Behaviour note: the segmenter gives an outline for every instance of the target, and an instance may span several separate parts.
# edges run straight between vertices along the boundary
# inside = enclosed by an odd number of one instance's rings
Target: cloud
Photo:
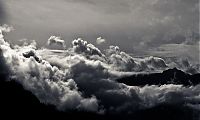
[[[199,64],[199,43],[198,43],[194,45],[182,44],[169,44],[161,45],[160,47],[152,49],[148,51],[147,50],[147,54],[149,54],[155,56],[164,56],[164,58],[168,58],[170,57],[174,58],[174,57],[183,59],[187,59],[193,64]]]
[[[102,56],[103,55],[100,50],[93,45],[89,43],[86,42],[88,41],[85,41],[80,38],[77,39],[73,40],[75,41],[72,41],[73,48],[72,48],[74,52],[79,53],[81,53],[89,55],[95,55]]]
[[[175,57],[177,58],[173,57],[170,57],[166,59],[167,62],[169,66],[169,67],[173,68],[171,67],[175,67],[184,71],[188,73],[193,74],[200,73],[200,64],[193,64],[190,60],[189,62],[188,58],[181,58]]]
[[[65,41],[60,38],[61,37],[52,36],[48,39],[47,43],[48,47],[55,49],[65,49],[65,45],[66,47],[65,42]]]
[[[11,26],[7,26],[9,25],[5,24],[1,26],[0,27],[1,31],[4,32],[10,32],[14,30],[15,29]]]
[[[101,37],[98,37],[96,41],[97,44],[101,44],[106,42],[106,40]]]
[[[88,111],[93,110],[91,111],[97,110],[98,107],[94,97],[88,98],[84,98],[81,93],[77,90],[76,83],[74,83],[72,79],[65,81],[65,76],[64,71],[60,70],[56,67],[51,66],[48,61],[41,60],[41,62],[38,62],[35,58],[35,54],[33,51],[23,54],[16,49],[17,50],[10,48],[10,44],[4,41],[0,45],[2,51],[1,60],[1,67],[5,67],[6,65],[6,69],[10,69],[10,73],[7,75],[11,78],[19,82],[23,85],[25,89],[29,90],[35,94],[39,99],[42,102],[47,104],[51,104],[56,105],[58,109],[62,110],[73,109],[77,109],[79,108],[85,110],[85,106],[90,106],[90,110],[89,108]],[[4,70],[0,72],[1,74]],[[94,109],[93,107],[94,104]]]
[[[110,48],[106,50],[104,55],[97,47],[81,39],[77,39],[72,42],[72,47],[63,51],[62,53],[54,52],[48,49],[43,48],[43,49],[33,48],[29,45],[11,48],[9,43],[5,41],[2,36],[0,44],[1,53],[0,56],[0,67],[8,69],[9,71],[4,73],[12,80],[15,80],[22,84],[24,88],[32,92],[42,103],[55,105],[58,110],[65,111],[75,110],[102,113],[102,111],[105,113],[132,113],[135,111],[150,108],[163,103],[174,104],[180,104],[184,106],[191,105],[196,106],[200,101],[199,97],[200,89],[199,85],[195,86],[185,87],[181,85],[173,85],[173,84],[158,86],[154,85],[141,87],[133,86],[128,86],[124,84],[116,82],[115,79],[139,70],[143,72],[150,70],[153,71],[159,69],[165,69],[166,65],[163,59],[155,57],[139,58],[135,58],[120,50],[120,48],[116,46],[110,46]],[[40,56],[40,62],[37,61],[36,56]],[[3,73],[4,69],[0,69],[0,73]]]
[[[30,51],[23,53],[23,56],[27,58],[33,57],[37,62],[41,62],[41,59],[36,55],[35,51],[31,50]]]
[[[151,66],[151,68],[158,68],[156,69],[162,68],[160,69],[165,68],[167,68],[167,64],[165,62],[162,58],[150,56],[151,57],[148,57],[144,59],[144,63],[148,63],[146,64]]]
[[[124,52],[120,50],[121,49],[117,46],[110,46],[109,49],[106,50],[106,54],[108,57],[108,63],[115,69],[122,71],[138,71],[136,72],[143,71],[150,71],[163,70],[167,68],[167,66],[165,62],[162,58],[154,57],[153,56],[144,58],[135,58]]]

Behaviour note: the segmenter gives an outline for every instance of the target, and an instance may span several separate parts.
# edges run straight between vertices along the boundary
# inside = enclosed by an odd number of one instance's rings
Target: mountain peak
[[[188,86],[192,85],[196,85],[200,83],[199,78],[200,80],[200,74],[196,74],[192,75],[186,73],[176,68],[174,68],[166,70],[161,73],[155,73],[143,75],[139,74],[140,75],[134,75],[118,79],[117,81],[121,83],[128,84],[126,85],[138,86],[153,85],[157,85],[172,84]]]

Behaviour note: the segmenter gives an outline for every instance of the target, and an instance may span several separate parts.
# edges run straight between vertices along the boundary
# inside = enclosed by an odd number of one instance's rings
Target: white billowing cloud
[[[85,109],[83,110],[93,111],[93,112],[97,111],[98,107],[99,107],[98,104],[97,100],[95,96],[90,97],[92,98],[87,99],[83,99],[81,102],[80,106],[78,107]]]
[[[171,68],[176,67],[179,69],[180,69],[188,73],[193,74],[200,73],[200,64],[196,64],[196,65],[191,63],[187,58],[175,58],[171,57],[171,58],[166,59],[166,63],[167,62],[169,67]]]
[[[137,71],[138,67],[139,67],[138,65],[132,57],[124,52],[121,51],[118,46],[110,46],[109,49],[106,50],[106,53],[108,57],[109,55],[108,59],[108,63],[112,65],[111,66],[115,68],[116,69],[120,68],[119,69],[119,70],[124,71]]]
[[[52,36],[48,39],[47,44],[49,47],[53,47],[55,49],[65,49],[65,41],[63,40],[59,37],[55,36]]]
[[[162,68],[160,69],[167,68],[167,66],[164,60],[161,58],[151,56],[149,57],[144,58],[144,60],[142,62],[146,64],[147,64],[150,69],[155,69],[156,68],[157,69]]]
[[[108,61],[113,67],[122,71],[138,71],[136,72],[142,71],[163,70],[167,68],[167,66],[165,62],[162,58],[154,57],[139,58],[135,58],[124,52],[120,50],[118,46],[110,46],[110,48],[106,50],[106,53],[108,57]]]
[[[4,39],[2,38],[4,37],[1,29],[0,30],[0,36],[1,44],[5,43]]]
[[[72,40],[73,49],[75,52],[80,53],[84,53],[92,55],[96,55],[94,54],[98,55],[102,55],[101,51],[93,45],[89,43],[86,42],[88,41],[85,41],[80,38],[77,39],[76,38],[73,42]]]
[[[14,28],[13,27],[6,24],[5,24],[1,26],[0,25],[0,29],[4,32],[10,32],[14,30]]]
[[[9,46],[9,43],[5,42],[4,39],[3,31],[3,27],[0,26],[0,44],[4,45]]]
[[[97,47],[81,39],[74,40],[72,43],[73,47],[63,51],[62,53],[54,52],[48,49],[33,49],[30,45],[11,48],[9,43],[5,41],[2,36],[0,44],[0,48],[2,52],[0,56],[0,68],[4,65],[10,70],[9,77],[21,83],[25,89],[29,90],[43,103],[55,105],[60,110],[66,111],[67,110],[82,110],[96,112],[100,112],[100,111],[117,113],[118,112],[133,112],[136,110],[149,108],[166,102],[170,104],[179,103],[185,103],[184,105],[196,106],[200,101],[200,89],[199,85],[196,86],[184,87],[180,85],[171,85],[173,84],[158,86],[154,85],[141,87],[133,86],[128,86],[124,84],[116,82],[115,79],[130,72],[144,71],[160,69],[164,69],[166,66],[164,61],[160,58],[155,57],[141,58],[135,58],[122,51],[116,46],[111,46],[104,55]],[[36,57],[40,56],[40,61],[36,61]],[[0,73],[2,73],[2,69],[0,69]]]
[[[148,41],[146,43],[142,41],[140,47],[134,50],[143,50],[144,52],[144,54],[152,55],[153,56],[157,56],[165,58],[173,57],[172,58],[176,57],[177,58],[184,59],[186,58],[190,60],[191,64],[199,64],[200,59],[199,56],[200,51],[199,46],[200,46],[199,42],[200,34],[197,32],[193,32],[189,30],[182,35],[177,35],[175,34],[176,37],[173,38],[167,37],[165,39],[172,42],[166,43],[163,42],[164,44],[157,47],[154,46],[148,50],[144,50],[143,46],[144,47],[147,46]],[[147,39],[151,39],[149,38],[147,37]],[[173,32],[172,32],[173,34],[175,33]],[[149,43],[151,43],[150,40]],[[154,45],[154,44],[155,43],[151,44]]]
[[[199,56],[199,52],[200,54],[199,49],[200,51],[199,47],[200,44],[198,43],[194,45],[180,44],[168,44],[160,46],[159,49],[155,49],[151,51],[148,51],[148,54],[150,54],[154,56],[165,56],[165,59],[169,59],[165,61],[170,65],[167,66],[173,66],[185,70],[183,69],[188,68],[181,63],[183,63],[182,60],[187,59],[189,60],[190,66],[197,66],[195,65],[200,64],[199,60],[200,60]],[[197,71],[199,71],[198,69]]]
[[[96,40],[97,45],[98,44],[102,44],[106,42],[106,40],[101,37],[98,37]]]
[[[90,106],[90,110],[89,108],[88,111],[92,110],[93,111],[97,111],[98,107],[95,98],[96,97],[86,98],[83,97],[81,92],[77,91],[77,87],[75,82],[71,79],[64,81],[66,77],[65,75],[66,75],[65,71],[60,70],[56,67],[51,66],[48,61],[41,60],[41,62],[37,62],[33,56],[36,54],[34,54],[29,56],[29,58],[24,57],[17,49],[11,49],[8,43],[4,41],[6,43],[1,43],[0,46],[3,53],[2,57],[5,59],[5,63],[0,63],[3,64],[9,65],[8,66],[11,71],[11,78],[16,80],[20,82],[25,88],[26,89],[31,91],[38,97],[41,102],[52,104],[57,106],[57,108],[61,110],[72,109],[76,109],[80,108],[86,110],[85,106]],[[91,101],[91,106],[90,104]]]

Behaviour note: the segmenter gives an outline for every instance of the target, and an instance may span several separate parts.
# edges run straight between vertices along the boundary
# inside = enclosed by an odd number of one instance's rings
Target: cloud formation
[[[72,48],[74,52],[79,53],[85,54],[93,56],[94,55],[102,56],[103,55],[100,50],[93,45],[89,43],[86,42],[88,41],[85,41],[80,38],[77,39],[73,40],[75,41],[72,41],[73,48]]]
[[[97,44],[101,44],[106,42],[106,40],[101,37],[98,37],[96,41]]]
[[[124,84],[116,82],[115,79],[134,72],[156,71],[165,69],[167,66],[163,59],[155,57],[139,58],[135,58],[120,50],[120,48],[116,46],[112,46],[103,53],[93,45],[81,39],[77,39],[72,42],[72,47],[63,51],[62,53],[54,52],[46,48],[40,49],[31,47],[31,45],[11,47],[9,43],[5,41],[2,34],[0,41],[0,48],[1,52],[0,57],[0,67],[10,70],[5,73],[11,80],[15,80],[22,84],[24,88],[30,91],[43,103],[55,105],[57,109],[63,111],[74,110],[87,111],[99,113],[104,113],[108,112],[113,113],[117,113],[126,112],[131,113],[137,110],[150,108],[163,103],[176,104],[180,104],[184,106],[198,106],[200,101],[199,97],[200,89],[199,85],[195,86],[185,87],[181,85],[173,85],[173,84],[158,86],[154,85],[141,87],[133,86],[128,86]],[[2,69],[0,69],[0,73],[3,73]],[[38,63],[38,58],[40,58]]]
[[[13,27],[6,24],[5,24],[1,26],[0,27],[1,31],[6,32],[10,32],[14,30],[14,28]]]
[[[61,37],[52,36],[48,39],[47,43],[48,47],[49,47],[53,49],[65,49],[65,45],[66,47],[65,42],[65,41],[60,38]]]

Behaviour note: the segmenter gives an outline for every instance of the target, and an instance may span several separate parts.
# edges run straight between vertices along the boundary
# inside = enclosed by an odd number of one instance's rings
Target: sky
[[[116,45],[125,51],[137,56],[148,55],[166,56],[169,57],[175,56],[188,57],[194,61],[198,61],[199,51],[199,0],[55,0],[0,0],[0,24],[7,24],[13,26],[15,30],[7,35],[7,39],[13,43],[19,43],[19,41],[23,39],[32,40],[36,40],[40,45],[44,45],[49,37],[53,35],[58,36],[65,40],[66,44],[70,46],[72,40],[80,37],[96,45],[96,38],[101,37],[105,40],[99,47],[103,49],[111,45]]]

